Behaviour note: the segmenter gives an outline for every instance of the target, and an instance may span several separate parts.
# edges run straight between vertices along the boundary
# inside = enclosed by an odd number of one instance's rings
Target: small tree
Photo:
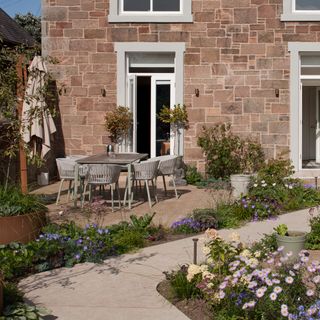
[[[180,130],[189,128],[189,123],[187,110],[185,105],[178,104],[173,106],[175,107],[171,108],[164,105],[158,116],[159,119],[164,123],[170,124],[177,142],[177,152],[179,155],[180,145],[180,137],[181,133]]]
[[[21,14],[16,14],[14,18],[15,21],[23,28],[39,43],[41,43],[41,18],[40,16],[36,16],[29,12],[28,13],[23,15]]]
[[[118,106],[115,110],[111,112],[107,112],[105,119],[105,126],[110,135],[111,141],[114,143],[120,143],[129,136],[130,131],[132,127],[133,121],[133,115],[129,108],[122,106]]]

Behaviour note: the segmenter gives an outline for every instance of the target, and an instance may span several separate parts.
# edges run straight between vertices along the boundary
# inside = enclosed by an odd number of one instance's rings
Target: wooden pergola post
[[[25,86],[27,74],[27,71],[25,66],[23,66],[23,55],[20,55],[16,66],[17,76],[18,74],[17,96],[18,105],[17,107],[19,119],[22,119],[23,104],[25,91]],[[24,142],[20,139],[19,148],[20,171],[21,192],[22,190],[23,194],[28,192],[27,183],[27,166],[26,155],[24,147]]]

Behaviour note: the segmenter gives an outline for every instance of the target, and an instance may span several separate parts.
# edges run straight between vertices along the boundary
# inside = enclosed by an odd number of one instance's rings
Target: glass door
[[[175,99],[174,98],[174,77],[171,75],[153,75],[151,81],[151,156],[153,157],[162,155],[173,154],[174,142],[174,138],[171,131],[170,124],[166,124],[161,121],[158,117],[161,110],[164,106],[171,108],[173,107]]]

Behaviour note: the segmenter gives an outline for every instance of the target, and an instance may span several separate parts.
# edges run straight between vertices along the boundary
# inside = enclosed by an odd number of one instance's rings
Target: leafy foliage
[[[23,194],[20,189],[14,187],[10,187],[6,190],[4,186],[0,186],[0,216],[13,216],[36,212],[40,212],[47,211],[47,208],[42,204],[40,200],[36,195],[28,194]]]
[[[241,173],[251,173],[257,171],[261,166],[264,161],[264,154],[261,145],[248,138],[246,139],[242,139],[231,132],[231,124],[219,124],[209,128],[204,127],[202,132],[198,139],[198,145],[202,148],[206,158],[206,170],[208,175],[217,179],[221,178],[224,179],[228,177],[232,174]]]
[[[29,12],[26,14],[16,14],[14,18],[15,21],[23,28],[39,43],[41,43],[41,18],[40,16],[36,16]]]
[[[106,129],[110,134],[111,140],[115,143],[119,142],[119,139],[122,139],[128,136],[133,123],[133,115],[129,108],[122,106],[118,106],[114,111],[110,112],[107,113],[105,117],[105,125]]]
[[[196,167],[194,166],[187,166],[186,169],[186,175],[185,177],[188,184],[195,185],[200,182],[201,182],[203,177],[202,177],[201,173],[198,172]]]
[[[310,233],[307,234],[306,239],[306,248],[308,249],[315,250],[319,250],[320,248],[320,216],[316,216],[311,218],[310,223],[311,230]]]
[[[147,215],[144,217],[138,218],[131,216],[131,223],[124,222],[105,228],[100,227],[95,224],[88,225],[83,229],[76,226],[75,223],[68,223],[60,225],[54,224],[49,225],[44,228],[43,232],[37,240],[24,244],[12,243],[8,245],[0,245],[0,264],[5,279],[13,279],[25,275],[29,273],[40,272],[63,266],[70,267],[78,263],[87,262],[99,263],[110,256],[124,253],[144,246],[145,242],[157,229],[151,225],[153,216]]]
[[[44,309],[39,307],[26,304],[22,303],[16,303],[18,304],[10,305],[4,309],[3,314],[5,316],[0,316],[0,320],[15,320],[19,319],[28,320],[42,320],[44,316],[48,315],[48,311]]]
[[[189,123],[187,110],[185,105],[177,104],[179,105],[174,105],[173,108],[167,107],[168,106],[163,106],[158,116],[159,119],[164,123],[171,124],[177,128],[182,129],[188,129],[189,127]]]

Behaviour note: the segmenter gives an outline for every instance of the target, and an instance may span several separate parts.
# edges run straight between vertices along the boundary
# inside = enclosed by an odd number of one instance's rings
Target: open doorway
[[[137,122],[136,126],[137,148],[137,152],[142,153],[147,153],[150,157],[151,152],[151,148],[150,144],[151,138],[150,131],[151,133],[151,121],[150,123],[151,115],[151,76],[138,76],[137,79],[136,93],[137,99],[136,118],[137,116],[136,122]]]
[[[309,169],[320,168],[320,158],[318,154],[320,150],[319,149],[317,144],[319,144],[319,93],[320,88],[314,85],[306,85],[306,82],[302,87],[302,168]]]

